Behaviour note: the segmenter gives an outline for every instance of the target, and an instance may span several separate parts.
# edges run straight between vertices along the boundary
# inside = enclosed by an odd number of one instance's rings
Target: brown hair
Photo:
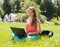
[[[36,12],[34,8],[35,7],[30,7],[26,10],[32,10],[33,14],[33,17],[31,25],[32,25],[32,26],[36,24]]]

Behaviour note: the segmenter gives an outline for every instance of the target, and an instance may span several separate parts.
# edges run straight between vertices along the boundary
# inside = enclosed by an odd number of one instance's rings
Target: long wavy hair
[[[28,10],[32,10],[33,14],[33,18],[31,24],[32,26],[36,24],[36,19],[37,15],[36,14],[36,9],[35,11],[34,7],[29,7],[27,10],[28,13]]]

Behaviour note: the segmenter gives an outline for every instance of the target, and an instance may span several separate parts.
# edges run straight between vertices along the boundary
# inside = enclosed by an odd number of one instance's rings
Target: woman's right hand
[[[28,35],[32,35],[32,33],[30,32],[28,33],[26,34]]]
[[[26,35],[31,35],[36,34],[36,32],[32,32],[34,33],[30,32]]]

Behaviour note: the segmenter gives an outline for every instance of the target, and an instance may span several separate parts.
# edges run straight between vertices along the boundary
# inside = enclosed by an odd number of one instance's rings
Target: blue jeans
[[[18,35],[13,34],[12,37],[13,40],[21,41],[19,40],[24,41],[26,39],[30,39],[34,40],[38,39],[38,36],[36,35],[27,36],[27,37],[22,39],[17,36]]]
[[[38,39],[38,37],[36,34],[29,36],[26,37],[31,39],[34,40]]]

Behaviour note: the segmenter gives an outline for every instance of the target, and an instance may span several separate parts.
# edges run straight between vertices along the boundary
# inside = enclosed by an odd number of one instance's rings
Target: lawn
[[[48,24],[41,24],[41,29],[44,30],[52,30],[54,33],[54,35],[50,38],[46,36],[38,36],[38,40],[25,39],[27,40],[25,41],[15,41],[11,40],[12,36],[11,38],[12,30],[11,31],[10,27],[14,27],[25,28],[25,23],[13,23],[9,22],[11,23],[7,22],[0,22],[0,47],[60,47],[60,25]]]

